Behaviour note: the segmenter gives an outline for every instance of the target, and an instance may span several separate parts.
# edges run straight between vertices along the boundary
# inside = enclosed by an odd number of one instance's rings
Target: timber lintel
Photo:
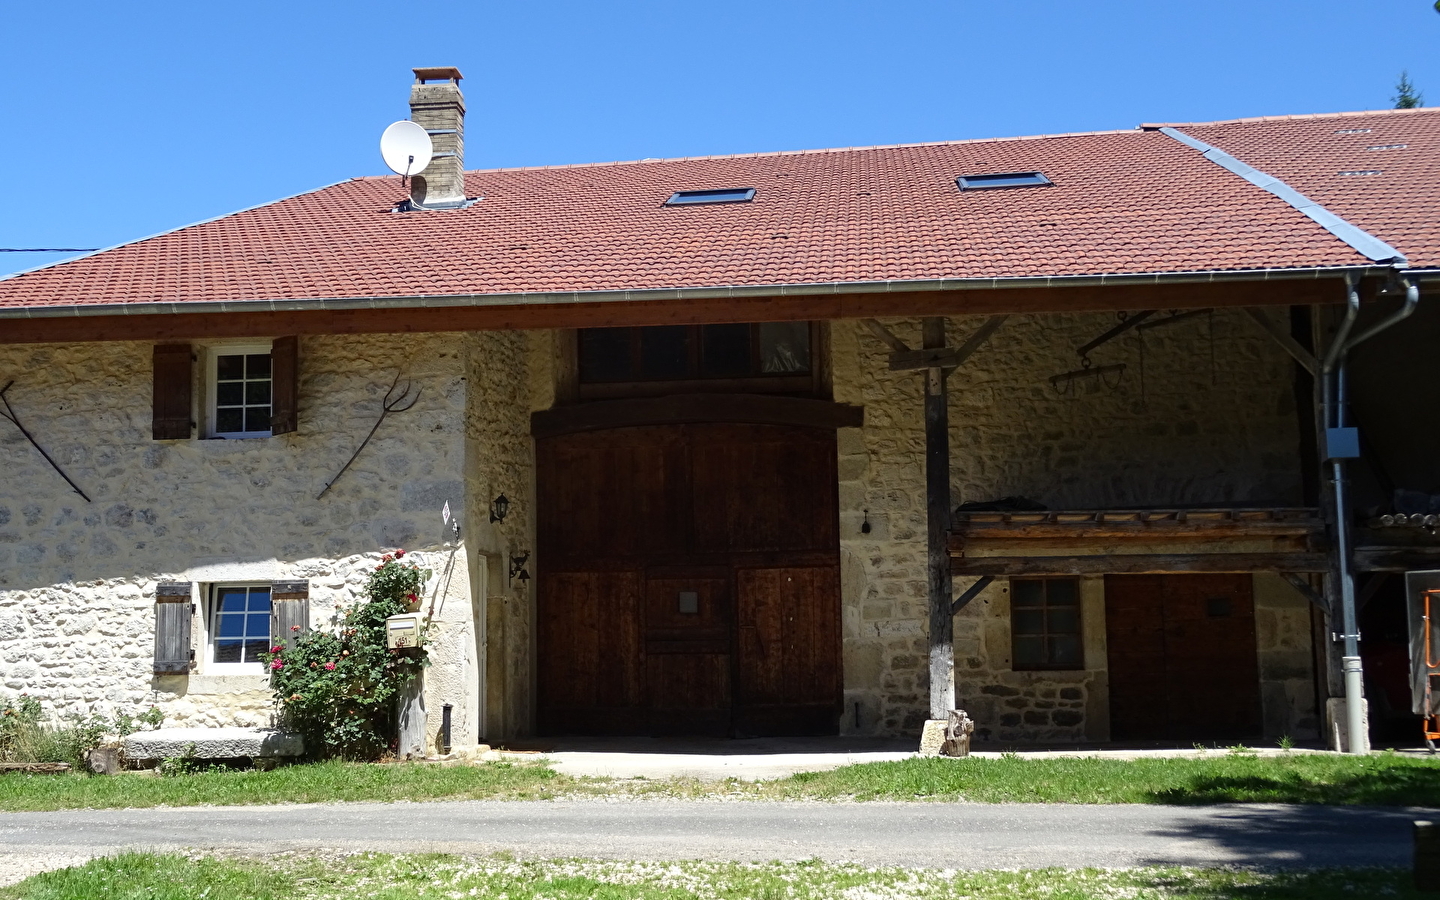
[[[1026,576],[1049,575],[1208,573],[1287,572],[1324,572],[1327,566],[1327,557],[1321,553],[1294,552],[1290,553],[1199,553],[1177,554],[1114,554],[1047,556],[978,556],[952,557],[951,570],[954,575]]]

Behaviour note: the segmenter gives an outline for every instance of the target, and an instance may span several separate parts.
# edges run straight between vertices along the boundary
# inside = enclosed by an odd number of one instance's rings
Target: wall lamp
[[[529,559],[530,551],[526,550],[519,555],[511,555],[510,560],[509,577],[511,581],[518,579],[523,583],[528,582],[530,577],[525,567]]]
[[[510,502],[506,496],[502,493],[493,500],[490,506],[490,522],[493,523],[503,522],[509,510]]]

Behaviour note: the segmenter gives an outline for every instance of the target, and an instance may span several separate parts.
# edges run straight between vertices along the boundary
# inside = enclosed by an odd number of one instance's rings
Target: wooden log
[[[1280,572],[1320,572],[1325,570],[1326,560],[1323,554],[1298,552],[1291,553],[1114,554],[1059,556],[969,556],[952,558],[952,572],[957,575],[1022,576],[1036,575],[1211,573]]]
[[[70,771],[71,767],[68,763],[54,762],[28,763],[24,762],[0,762],[0,772],[16,772],[30,774],[62,774]]]
[[[955,705],[953,652],[952,578],[948,545],[951,512],[948,401],[945,369],[932,367],[926,371],[924,410],[926,447],[927,573],[929,608],[930,719],[944,719]],[[945,342],[945,319],[930,316],[922,321],[924,344],[927,349],[942,348]]]

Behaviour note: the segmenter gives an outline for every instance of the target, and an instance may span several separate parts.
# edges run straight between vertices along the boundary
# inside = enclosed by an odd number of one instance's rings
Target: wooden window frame
[[[259,661],[247,662],[216,662],[215,657],[215,644],[218,637],[218,600],[221,589],[244,588],[248,590],[263,588],[270,592],[272,613],[267,614],[267,623],[272,619],[275,592],[274,583],[266,581],[225,581],[212,583],[205,586],[204,625],[204,674],[223,675],[262,675],[267,673],[264,663]],[[274,635],[267,635],[267,646],[273,646]]]
[[[204,435],[205,439],[226,440],[242,440],[268,438],[274,436],[272,429],[249,432],[220,432],[216,431],[217,407],[218,357],[232,355],[268,355],[272,357],[271,398],[270,408],[273,416],[275,405],[274,352],[273,341],[253,342],[208,345],[204,349],[204,380],[205,384]]]
[[[759,375],[732,377],[669,379],[661,378],[585,383],[580,380],[580,348],[579,329],[568,329],[559,333],[557,401],[568,402],[696,393],[769,393],[828,398],[829,392],[828,329],[824,321],[810,320],[809,325],[810,370],[806,373]],[[759,353],[758,326],[764,322],[728,323],[686,324],[692,331],[690,346],[692,372],[699,370],[702,328],[706,325],[747,324],[756,328],[751,340],[752,358]],[[639,354],[639,340],[632,340],[631,354]]]
[[[1017,576],[1009,579],[1010,601],[1010,617],[1011,671],[1081,671],[1085,669],[1084,617],[1083,613],[1082,580],[1079,576]],[[1069,636],[1071,632],[1052,632],[1049,626],[1048,583],[1064,581],[1071,582],[1075,585],[1075,602],[1076,628],[1073,634],[1078,644],[1079,658],[1075,663],[1058,664],[1049,662],[1034,664],[1020,664],[1016,650],[1015,606],[1016,582],[1034,581],[1046,583],[1046,604],[1039,608],[1045,611],[1045,629],[1038,635],[1047,639],[1046,644],[1048,650],[1048,638],[1053,634]],[[1027,637],[1037,636],[1028,633]]]

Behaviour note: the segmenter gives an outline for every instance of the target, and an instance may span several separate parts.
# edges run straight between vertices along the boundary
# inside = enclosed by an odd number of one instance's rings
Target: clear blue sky
[[[1429,0],[1097,0],[1085,3],[1050,0],[799,2],[793,0],[512,2],[193,0],[186,2],[13,1],[0,18],[1,169],[10,187],[0,217],[0,246],[108,246],[384,168],[376,144],[385,125],[404,116],[412,65],[457,65],[467,78],[467,169],[863,145],[1134,127],[1142,121],[1192,121],[1259,115],[1387,108],[1402,68],[1440,106],[1440,19]],[[61,257],[0,253],[0,273]]]

